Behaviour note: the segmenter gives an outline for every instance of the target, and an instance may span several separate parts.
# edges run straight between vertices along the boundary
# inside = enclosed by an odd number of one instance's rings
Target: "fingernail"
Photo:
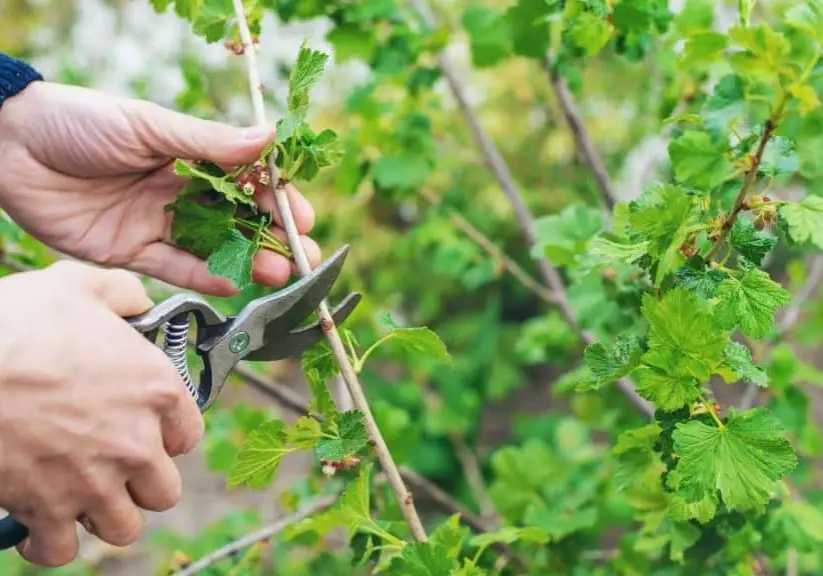
[[[272,135],[274,131],[273,127],[266,125],[255,126],[244,129],[242,133],[243,139],[248,140],[259,140],[262,138]]]

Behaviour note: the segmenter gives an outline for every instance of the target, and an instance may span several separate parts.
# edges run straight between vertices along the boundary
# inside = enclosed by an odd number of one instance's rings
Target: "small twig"
[[[823,255],[817,254],[809,260],[809,271],[805,282],[794,296],[792,303],[786,310],[778,324],[778,336],[782,338],[792,329],[799,319],[804,304],[815,292],[823,280]],[[741,410],[749,410],[755,403],[760,389],[757,385],[752,383],[747,386],[741,398],[740,405]]]
[[[716,255],[733,227],[738,215],[742,210],[745,204],[746,197],[754,181],[764,153],[767,144],[776,127],[774,122],[770,119],[767,120],[756,151],[752,159],[752,166],[746,173],[742,186],[736,198],[731,212],[723,223],[719,234],[715,240],[713,245],[704,259],[708,262]]]
[[[412,496],[405,486],[396,465],[372,414],[363,388],[349,358],[344,344],[331,315],[327,302],[323,299],[317,311],[331,351],[340,367],[340,372],[356,407],[364,416],[367,429],[380,465],[386,474],[404,518],[416,540],[424,541],[428,538],[415,508]],[[302,244],[289,203],[286,191],[282,184],[275,162],[274,151],[268,160],[275,199],[300,275],[305,276],[311,273],[311,267]],[[267,125],[265,107],[256,56],[242,0],[233,0],[240,35],[245,48],[244,52],[254,113],[258,125]]]
[[[481,516],[491,525],[496,526],[500,523],[499,515],[488,493],[477,456],[471,448],[467,446],[461,434],[457,433],[450,436],[458,457],[464,470],[471,491],[480,509]]]
[[[307,518],[317,512],[329,507],[336,502],[339,497],[338,493],[319,497],[289,516],[280,519],[260,529],[211,552],[182,570],[175,572],[173,576],[191,576],[230,556],[235,553],[257,543],[271,538],[289,526]]]
[[[552,66],[548,55],[543,61],[543,66],[549,78],[567,123],[574,136],[580,154],[588,165],[596,180],[602,199],[609,211],[613,210],[617,197],[614,186],[606,170],[601,157],[594,145],[578,111],[575,103],[565,81]]]
[[[454,226],[463,232],[521,283],[525,287],[548,304],[555,304],[557,300],[554,295],[530,275],[516,262],[495,245],[489,238],[476,228],[464,217],[455,211],[449,214]],[[427,190],[421,190],[421,196],[432,204],[437,205],[439,200],[434,194]]]
[[[461,111],[479,147],[485,162],[512,206],[519,225],[529,245],[537,244],[536,220],[525,203],[508,166],[502,157],[493,141],[482,127],[478,116],[469,103],[465,88],[460,81],[450,61],[444,52],[440,52],[437,57],[440,68]],[[569,326],[578,333],[585,343],[593,344],[599,341],[595,336],[581,327],[569,302],[563,279],[557,269],[545,258],[538,258],[537,263],[543,280],[555,299],[555,304]],[[624,378],[617,382],[617,386],[640,411],[651,417],[654,412],[653,406],[636,392],[630,381]],[[409,0],[411,4],[429,25],[434,25],[434,16],[424,0]]]

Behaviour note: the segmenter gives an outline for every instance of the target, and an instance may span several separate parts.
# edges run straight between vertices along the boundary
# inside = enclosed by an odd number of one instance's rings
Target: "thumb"
[[[260,152],[275,136],[275,126],[236,127],[225,123],[201,119],[169,109],[149,101],[135,100],[130,108],[130,122],[140,140],[158,155],[196,160],[207,160],[219,164],[235,165],[250,162],[258,158]]]
[[[114,313],[122,317],[133,316],[144,312],[153,306],[153,302],[149,296],[145,287],[137,275],[121,269],[100,268],[86,263],[62,260],[42,270],[43,273],[55,276],[55,280],[59,285],[72,284],[91,294]]]

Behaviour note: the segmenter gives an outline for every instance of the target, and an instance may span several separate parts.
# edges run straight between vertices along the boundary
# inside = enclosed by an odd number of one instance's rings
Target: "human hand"
[[[25,90],[5,102],[0,112],[0,206],[26,231],[54,249],[86,261],[142,273],[185,289],[218,296],[232,295],[237,291],[226,278],[210,276],[205,261],[171,245],[170,226],[172,215],[163,211],[180,190],[186,180],[172,173],[173,159],[208,160],[227,167],[254,161],[264,146],[274,137],[274,129],[238,128],[181,114],[146,101],[120,98],[83,88],[39,81],[29,85]],[[267,250],[259,250],[253,264],[253,280],[261,284],[278,287],[286,283],[295,268],[285,257]],[[296,189],[290,187],[287,192],[300,235],[308,233],[315,222],[312,207]],[[254,198],[262,209],[275,215],[274,235],[286,239],[271,193]],[[321,257],[319,248],[310,238],[302,237],[312,267],[318,265]]]
[[[137,277],[123,270],[107,270],[65,260],[42,270],[0,278],[0,323],[0,497],[0,505],[29,529],[29,536],[17,549],[28,562],[49,567],[70,563],[78,553],[77,520],[91,533],[112,545],[124,546],[134,541],[143,530],[141,508],[160,512],[175,505],[181,494],[181,477],[171,457],[191,451],[203,436],[204,424],[198,408],[166,355],[121,318],[145,312],[152,304]]]

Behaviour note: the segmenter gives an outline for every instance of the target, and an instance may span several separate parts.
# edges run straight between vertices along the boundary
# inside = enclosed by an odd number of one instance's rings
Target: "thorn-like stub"
[[[323,333],[330,333],[334,326],[333,320],[326,318],[320,318],[320,326]]]

